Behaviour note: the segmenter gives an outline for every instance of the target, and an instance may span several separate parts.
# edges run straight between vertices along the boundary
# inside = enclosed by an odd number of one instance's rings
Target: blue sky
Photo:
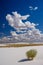
[[[25,15],[29,14],[30,16],[30,17],[26,19],[31,22],[32,24],[32,22],[36,24],[40,24],[39,25],[35,27],[40,30],[40,32],[41,30],[43,34],[43,0],[0,0],[0,37],[7,36],[11,35],[10,31],[15,31],[14,26],[13,28],[10,24],[9,26],[9,23],[6,19],[7,14],[11,14],[12,15],[13,10],[15,12],[16,10],[19,14],[23,15]],[[29,7],[31,6],[33,8],[32,11]],[[38,7],[35,11],[34,8],[36,7]],[[25,22],[24,20],[23,22]]]

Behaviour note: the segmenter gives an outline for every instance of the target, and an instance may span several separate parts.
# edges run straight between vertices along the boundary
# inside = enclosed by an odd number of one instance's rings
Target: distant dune
[[[21,42],[23,43],[12,43],[4,44],[0,44],[0,48],[3,47],[20,47],[31,46],[43,46],[43,43],[25,43]]]

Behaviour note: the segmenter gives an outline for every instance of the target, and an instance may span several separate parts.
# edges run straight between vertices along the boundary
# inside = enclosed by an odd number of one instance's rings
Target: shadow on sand
[[[17,62],[20,62],[31,61],[31,59],[22,59]]]

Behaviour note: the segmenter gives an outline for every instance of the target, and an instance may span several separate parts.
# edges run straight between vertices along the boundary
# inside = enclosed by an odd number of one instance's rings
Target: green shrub
[[[34,60],[32,59],[36,56],[37,52],[35,49],[32,49],[26,52],[26,54],[27,58],[31,60]]]

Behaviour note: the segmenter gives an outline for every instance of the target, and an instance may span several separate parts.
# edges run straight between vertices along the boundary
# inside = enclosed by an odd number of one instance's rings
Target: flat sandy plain
[[[12,47],[8,47],[6,48],[7,47],[2,48],[4,47],[0,48],[0,65],[43,65],[43,45],[38,45],[40,46],[31,46],[19,47],[14,47],[16,48]],[[37,54],[35,58],[33,59],[35,60],[29,61],[31,60],[27,60],[26,53],[29,49],[30,50],[31,49],[36,49],[37,50]],[[0,44],[0,46],[1,46],[1,45]]]

